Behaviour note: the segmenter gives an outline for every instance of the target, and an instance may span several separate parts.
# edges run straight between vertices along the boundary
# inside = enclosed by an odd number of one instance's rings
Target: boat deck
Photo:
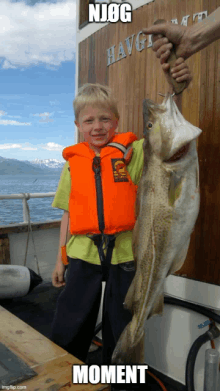
[[[5,308],[19,318],[39,332],[48,338],[49,338],[51,326],[56,306],[57,299],[63,288],[54,288],[50,282],[46,281],[36,287],[34,290],[24,297],[11,299],[0,300],[0,305]],[[156,375],[163,383],[167,389],[167,391],[185,391],[186,387],[160,374],[149,367],[150,372]],[[88,354],[86,362],[88,364],[101,364],[101,347],[99,349]],[[147,391],[161,391],[162,389],[154,379],[148,374],[147,381]],[[132,390],[146,390],[146,384],[140,387],[132,385]]]

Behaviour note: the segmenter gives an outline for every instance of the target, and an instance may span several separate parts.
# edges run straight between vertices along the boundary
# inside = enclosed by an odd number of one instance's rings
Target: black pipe
[[[187,359],[185,376],[186,386],[187,391],[195,391],[194,386],[194,370],[196,358],[199,350],[204,344],[210,340],[212,340],[220,336],[220,332],[218,328],[217,327],[212,325],[212,327],[205,333],[197,338],[195,342],[193,344],[189,352]]]
[[[187,359],[185,376],[186,388],[187,391],[195,391],[194,384],[194,371],[196,359],[198,353],[200,348],[207,342],[216,338],[220,336],[220,331],[217,327],[212,325],[210,329],[202,335],[197,338],[193,344],[189,352]],[[208,317],[214,320],[215,322],[220,323],[220,316],[208,309],[204,307],[190,303],[174,298],[166,296],[164,299],[164,303],[174,305],[180,306],[192,310]]]
[[[220,324],[220,316],[215,313],[209,309],[206,308],[192,303],[186,302],[182,300],[167,296],[165,296],[164,299],[164,303],[167,304],[175,305],[180,306],[185,308],[190,309],[203,315],[214,320],[216,322]]]
[[[196,358],[199,350],[203,344],[220,336],[220,330],[216,326],[212,326],[209,330],[202,335],[197,338],[193,344],[190,350],[187,358],[185,378],[186,384],[186,391],[195,391],[194,386],[194,370]],[[187,302],[182,300],[167,296],[164,296],[164,303],[183,307],[189,309],[193,311],[201,314],[207,317],[220,324],[220,316],[215,313],[209,309],[202,306]],[[102,327],[102,323],[99,323],[95,329],[94,336],[100,331]]]

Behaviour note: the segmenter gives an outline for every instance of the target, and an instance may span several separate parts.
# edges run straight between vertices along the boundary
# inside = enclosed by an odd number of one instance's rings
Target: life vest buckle
[[[111,263],[112,253],[114,248],[116,236],[114,235],[109,235],[105,234],[102,232],[101,234],[97,234],[91,235],[87,234],[86,236],[90,238],[90,239],[94,241],[94,243],[97,247],[102,268],[103,277],[103,281],[106,281],[108,277],[109,268]],[[107,252],[105,257],[104,250],[107,249]],[[103,247],[104,243],[105,245],[104,249]]]
[[[99,175],[101,171],[100,159],[101,158],[97,156],[95,157],[94,157],[93,161],[92,168],[96,175]]]

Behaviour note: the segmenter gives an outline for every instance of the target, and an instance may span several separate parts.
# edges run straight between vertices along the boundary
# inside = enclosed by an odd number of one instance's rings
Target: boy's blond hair
[[[84,109],[87,106],[103,106],[111,110],[115,115],[117,119],[119,119],[119,115],[116,101],[113,96],[111,89],[108,87],[97,83],[95,84],[87,83],[80,88],[76,97],[73,102],[73,106],[75,114],[75,119],[78,120],[80,111]]]

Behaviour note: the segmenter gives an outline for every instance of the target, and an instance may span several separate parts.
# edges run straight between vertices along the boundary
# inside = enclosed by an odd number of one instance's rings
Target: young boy
[[[61,223],[60,243],[56,266],[52,276],[53,285],[57,287],[66,285],[58,299],[57,308],[52,327],[51,339],[66,350],[83,361],[85,361],[93,335],[101,299],[102,281],[106,281],[106,285],[103,306],[102,336],[103,340],[103,364],[110,364],[114,348],[123,330],[131,319],[132,315],[123,306],[124,299],[135,272],[132,249],[132,232],[135,222],[135,203],[137,187],[141,176],[143,164],[143,152],[142,148],[143,140],[137,141],[136,135],[130,132],[126,133],[116,133],[119,121],[119,115],[117,105],[109,88],[96,84],[86,84],[80,89],[74,102],[75,118],[75,123],[84,137],[85,142],[64,149],[63,155],[67,162],[64,168],[54,200],[53,206],[63,209],[64,213]],[[190,83],[191,78],[188,68],[183,60],[179,59],[175,74]],[[69,229],[72,235],[67,244],[68,266],[65,284],[64,277],[65,267],[62,261],[60,247],[65,244]],[[132,146],[132,155],[128,150],[128,146]],[[113,145],[109,143],[120,143]]]

